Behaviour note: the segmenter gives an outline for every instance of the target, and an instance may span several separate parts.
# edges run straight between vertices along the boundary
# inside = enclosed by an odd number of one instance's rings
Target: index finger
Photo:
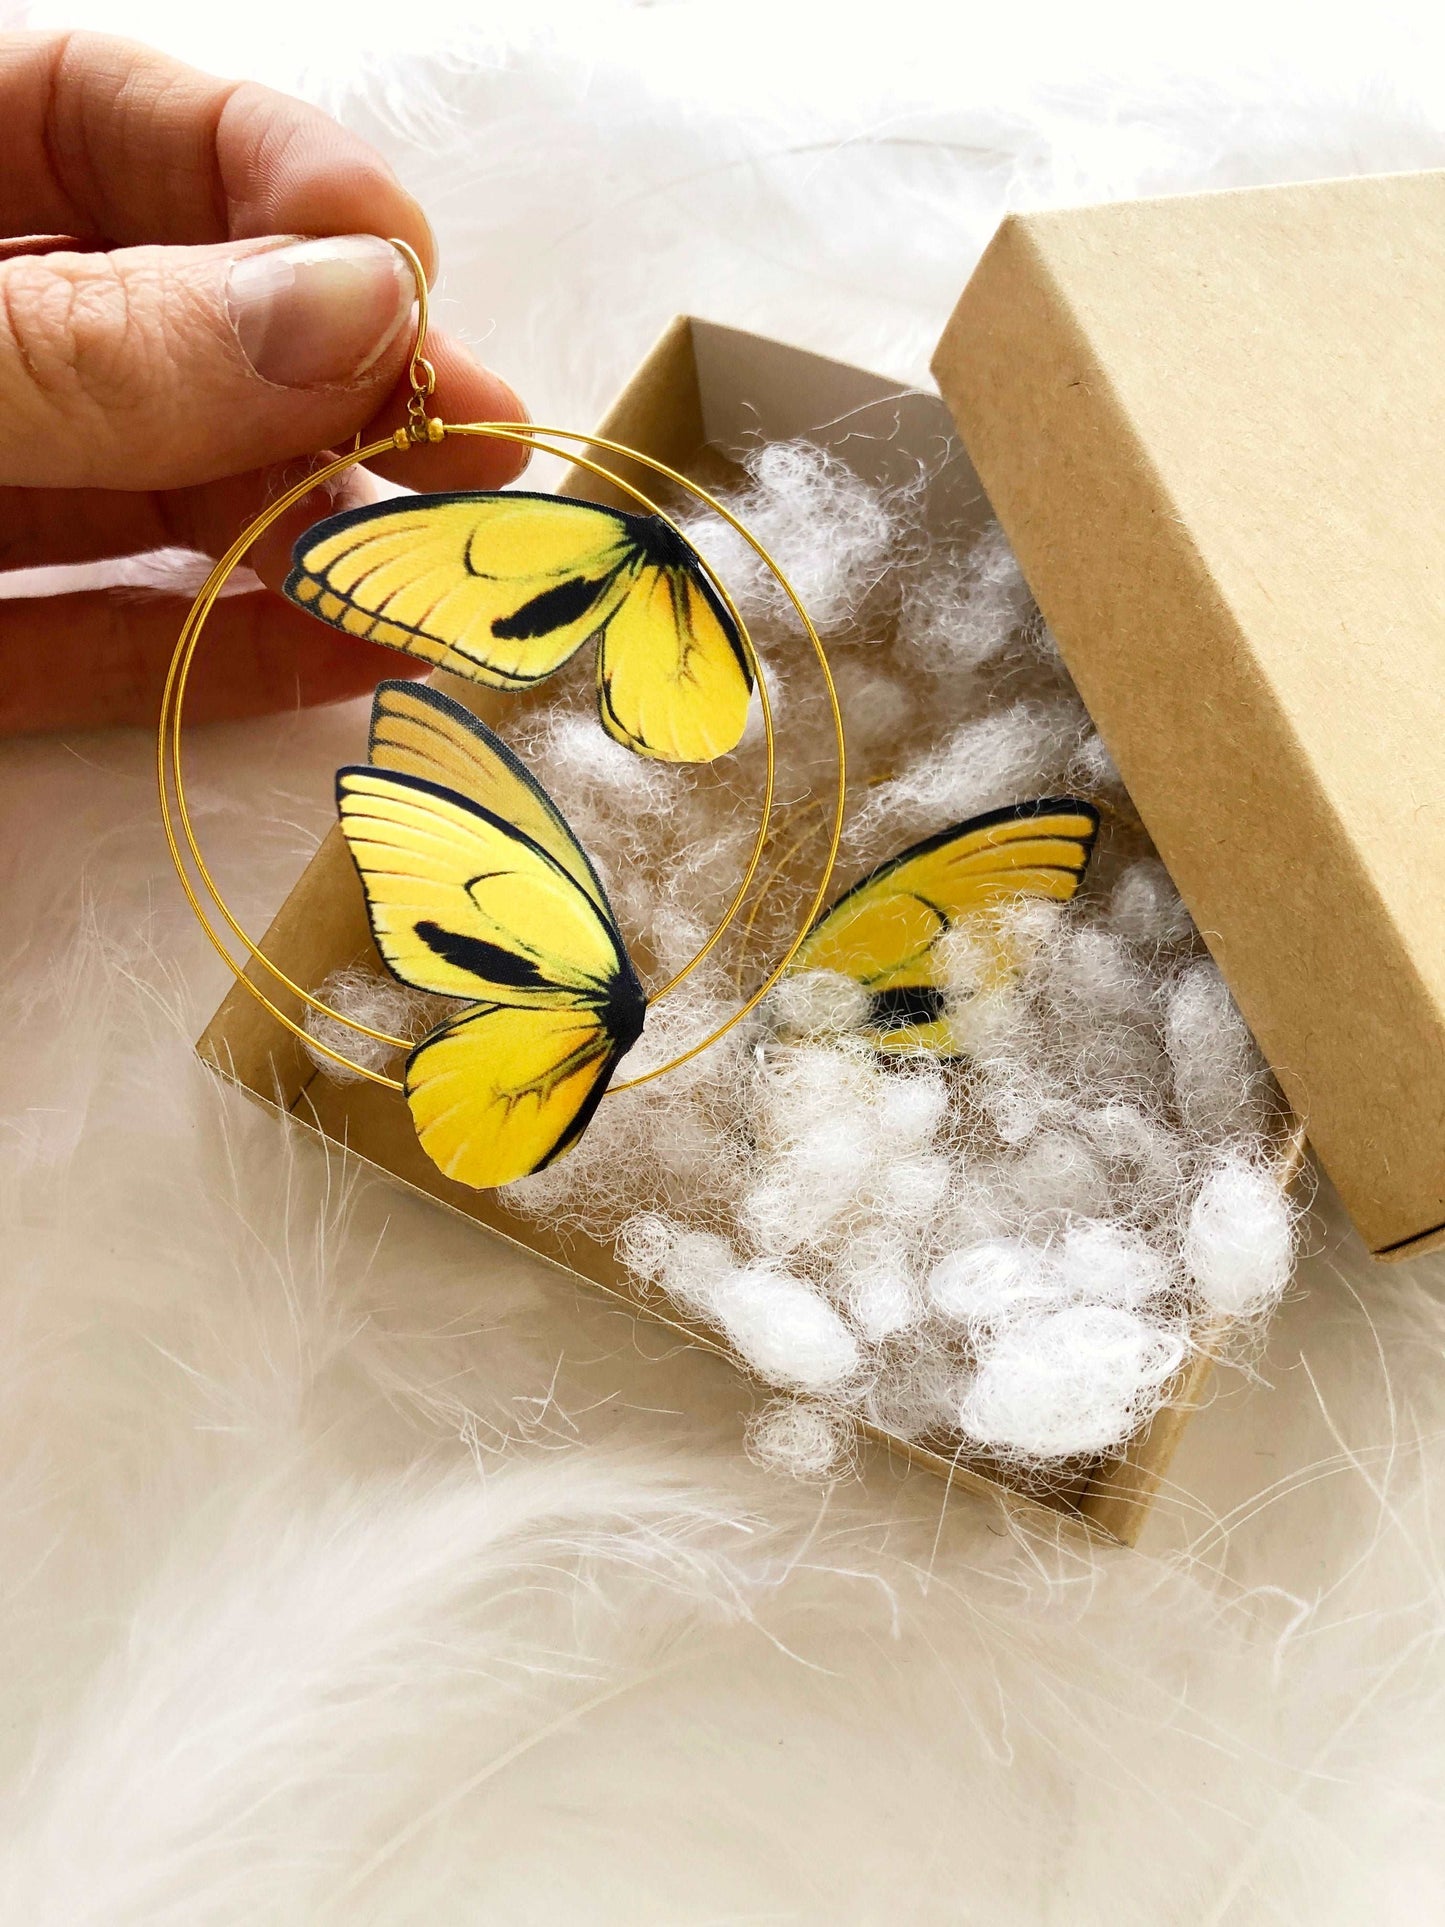
[[[328,235],[362,232],[397,235],[415,248],[431,276],[436,248],[424,214],[376,151],[318,109],[255,83],[219,80],[128,40],[80,32],[0,35],[0,122],[5,128],[6,164],[0,171],[0,235],[61,234],[118,246],[147,244],[194,245],[275,234]]]

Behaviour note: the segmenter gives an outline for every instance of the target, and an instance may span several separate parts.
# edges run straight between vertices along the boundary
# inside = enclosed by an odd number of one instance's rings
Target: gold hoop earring
[[[828,844],[818,883],[794,939],[742,1004],[702,1039],[665,1063],[610,1087],[613,1094],[656,1080],[710,1048],[752,1013],[792,964],[824,905],[841,841],[846,792],[846,751],[839,699],[824,646],[804,606],[777,561],[728,508],[702,486],[658,459],[597,435],[527,424],[493,422],[453,424],[427,412],[437,375],[425,352],[429,319],[427,280],[421,263],[406,243],[395,241],[417,279],[418,327],[410,365],[406,426],[322,465],[256,516],[216,564],[197,594],[181,629],[164,687],[157,741],[157,782],[166,844],[190,906],[210,942],[239,982],[280,1025],[338,1066],[389,1089],[403,1091],[404,1083],[323,1043],[274,1001],[248,971],[253,963],[307,1008],[383,1046],[406,1052],[411,1041],[374,1028],[327,1004],[271,961],[233,915],[201,851],[186,796],[182,736],[188,682],[207,619],[227,580],[259,539],[308,494],[383,453],[402,453],[455,436],[495,439],[542,450],[569,461],[617,490],[687,546],[678,525],[647,494],[603,463],[560,443],[603,452],[642,468],[704,505],[735,531],[769,571],[799,619],[817,661],[829,705],[835,746],[836,792]],[[709,569],[706,573],[737,629],[759,695],[765,742],[766,771],[759,823],[748,862],[721,920],[687,963],[646,999],[653,1006],[687,979],[712,952],[741,912],[759,870],[771,826],[776,780],[776,737],[765,673],[745,623],[724,583]],[[245,959],[232,955],[231,942],[240,945]]]

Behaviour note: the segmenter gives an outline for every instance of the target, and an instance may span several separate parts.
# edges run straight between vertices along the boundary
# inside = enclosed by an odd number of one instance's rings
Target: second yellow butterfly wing
[[[422,778],[467,799],[513,827],[543,850],[570,875],[611,922],[613,914],[594,868],[553,801],[522,762],[499,737],[461,705],[423,682],[387,681],[374,694],[369,750],[371,766]]]
[[[926,1049],[949,1055],[954,1049],[933,949],[941,935],[968,917],[981,916],[1023,893],[1066,902],[1076,893],[1097,835],[1098,815],[1091,805],[1068,799],[1047,799],[992,812],[941,832],[886,862],[846,892],[814,926],[796,957],[793,968],[836,971],[854,978],[871,994],[872,1007],[866,1028],[876,1047],[890,1053]]]
[[[546,495],[507,491],[408,496],[338,514],[317,524],[297,541],[284,593],[333,627],[495,686],[517,690],[543,680],[604,627],[631,583],[636,547],[631,518],[604,507]]]
[[[341,825],[364,885],[374,938],[387,964],[404,983],[436,994],[536,1008],[587,1002],[605,1005],[637,982],[615,923],[567,869],[521,831],[461,796],[418,776],[367,767],[342,769],[336,783]]]
[[[596,1009],[527,1010],[482,1005],[447,1024],[423,1041],[407,1060],[405,1091],[423,1149],[447,1177],[477,1189],[506,1184],[545,1167],[570,1149],[591,1120],[620,1056],[633,1039],[618,1039]]]
[[[752,692],[752,676],[736,628],[694,559],[654,563],[641,567],[604,631],[597,659],[598,707],[607,732],[635,752],[658,760],[707,763],[735,748],[745,729]]]

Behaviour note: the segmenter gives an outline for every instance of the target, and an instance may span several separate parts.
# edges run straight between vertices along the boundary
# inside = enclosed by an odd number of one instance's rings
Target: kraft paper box
[[[966,445],[1083,697],[1172,876],[1363,1239],[1380,1258],[1413,1254],[1445,1240],[1445,237],[1445,172],[1240,191],[1011,218],[995,237],[947,328],[933,366]]]
[[[940,400],[782,345],[703,322],[684,319],[673,324],[637,373],[599,432],[712,485],[740,476],[735,457],[760,440],[808,436],[827,445],[871,480],[933,478],[926,510],[929,522],[963,535],[982,524],[989,508]],[[238,986],[227,999],[199,1044],[203,1057],[254,1095],[399,1180],[715,1352],[723,1349],[714,1333],[637,1296],[610,1248],[509,1212],[503,1193],[470,1191],[444,1179],[420,1151],[405,1103],[397,1094],[366,1083],[339,1084],[319,1071],[299,1044]],[[873,1432],[897,1456],[931,1468],[955,1486],[987,1489],[1126,1541],[1135,1539],[1209,1368],[1202,1354],[1174,1390],[1175,1401],[1119,1456],[1051,1488],[1009,1493],[985,1466],[961,1465],[945,1454]],[[359,881],[338,830],[332,830],[263,939],[266,954],[300,984],[316,987],[337,967],[374,958]],[[477,687],[436,679],[490,720],[506,714]],[[579,474],[566,485],[596,500],[606,494],[596,478]]]

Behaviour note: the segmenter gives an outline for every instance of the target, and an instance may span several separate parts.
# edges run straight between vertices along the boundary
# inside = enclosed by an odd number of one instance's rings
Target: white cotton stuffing
[[[1037,1133],[1007,1166],[1013,1189],[1026,1220],[1036,1224],[1069,1214],[1090,1215],[1102,1210],[1108,1202],[1108,1181],[1104,1165],[1093,1145],[1078,1131],[1058,1127]]]
[[[682,1230],[674,1238],[658,1275],[667,1295],[685,1310],[705,1318],[716,1317],[725,1290],[737,1271],[737,1258],[728,1242],[715,1233]]]
[[[964,1437],[1008,1457],[1034,1461],[1098,1453],[1128,1433],[1147,1410],[1152,1397],[1184,1362],[1187,1341],[1180,1331],[1148,1320],[1129,1310],[1109,1305],[1075,1304],[1022,1316],[998,1329],[980,1347],[976,1372],[962,1397],[958,1417]]]
[[[899,623],[918,655],[938,672],[975,670],[994,659],[1015,642],[1043,633],[1043,626],[1014,554],[998,524],[990,523],[971,547],[953,557],[954,566],[914,574],[903,587]]]
[[[890,489],[865,482],[837,456],[801,442],[751,451],[731,505],[786,567],[825,637],[845,719],[849,770],[842,848],[827,900],[911,843],[975,813],[1047,794],[1082,796],[1101,812],[1100,845],[1074,902],[1020,896],[945,934],[933,962],[957,1057],[878,1054],[868,1039],[871,993],[848,974],[794,971],[722,1039],[653,1083],[606,1097],[579,1146],[547,1170],[507,1189],[509,1207],[606,1243],[652,1301],[729,1345],[755,1376],[790,1396],[763,1406],[748,1428],[752,1456],[797,1478],[828,1479],[847,1469],[856,1422],[1035,1476],[1116,1450],[1156,1409],[1203,1326],[1215,1354],[1232,1319],[1244,1340],[1289,1282],[1295,1216],[1278,1183],[1280,1105],[1242,1020],[1136,817],[995,524],[964,544],[927,526],[921,479]],[[639,970],[655,986],[689,965],[729,903],[754,847],[764,764],[759,704],[737,752],[699,769],[634,757],[597,727],[588,651],[506,714],[503,730],[558,803],[599,869]],[[687,524],[736,597],[763,658],[777,718],[777,812],[746,907],[726,939],[659,1004],[618,1079],[667,1063],[727,1021],[809,919],[834,807],[832,725],[812,656],[781,594],[742,540],[708,515]],[[455,1008],[360,968],[327,986],[338,1008],[408,1039]]]
[[[922,1149],[933,1142],[947,1111],[948,1091],[943,1075],[931,1066],[921,1066],[906,1075],[895,1075],[881,1079],[872,1106],[875,1124],[886,1145],[904,1152]]]
[[[853,1434],[845,1416],[810,1399],[793,1398],[773,1400],[751,1415],[744,1440],[749,1456],[764,1469],[808,1483],[822,1483],[834,1478],[852,1463]]]
[[[835,971],[809,970],[787,975],[770,991],[765,1012],[782,1034],[803,1036],[835,1034],[856,1028],[865,1020],[869,1007],[868,994],[854,978]]]
[[[960,726],[934,750],[917,759],[909,769],[881,785],[862,805],[849,830],[850,841],[859,845],[885,834],[896,844],[905,845],[930,832],[1015,800],[1057,789],[1087,722],[1078,698],[1058,696],[1047,700],[1021,699]]]
[[[827,1277],[827,1290],[863,1336],[874,1341],[890,1337],[916,1323],[924,1312],[924,1301],[910,1243],[897,1226],[884,1222],[861,1226],[848,1240]]]
[[[856,1337],[824,1296],[801,1279],[761,1262],[726,1273],[712,1289],[712,1306],[718,1323],[744,1361],[768,1381],[818,1393],[837,1387],[860,1367],[861,1353]]]
[[[1174,1277],[1170,1264],[1138,1231],[1102,1220],[1080,1218],[1069,1223],[1052,1251],[1062,1292],[1072,1301],[1109,1304],[1132,1309],[1161,1304],[1169,1291]]]
[[[1162,863],[1154,859],[1142,859],[1126,868],[1117,880],[1109,900],[1108,916],[1111,927],[1129,942],[1142,945],[1182,944],[1190,938],[1194,926]]]
[[[1083,790],[1087,793],[1123,792],[1122,779],[1103,741],[1096,733],[1088,732],[1080,738],[1065,771],[1065,787],[1071,791]]]
[[[410,1043],[418,1041],[446,1011],[458,1008],[451,1000],[429,996],[365,966],[349,966],[329,974],[314,993],[321,1002],[355,1022]],[[328,1051],[373,1071],[392,1074],[398,1055],[396,1046],[368,1036],[334,1016],[308,1008],[304,1025],[309,1041],[305,1047],[312,1062],[338,1084],[359,1081],[365,1074],[337,1062]]]
[[[1190,1206],[1184,1243],[1184,1263],[1208,1308],[1227,1317],[1246,1317],[1275,1303],[1287,1284],[1292,1264],[1293,1228],[1290,1207],[1274,1175],[1231,1155],[1208,1169]]]
[[[885,577],[895,541],[896,512],[892,504],[835,455],[803,441],[765,446],[749,454],[746,465],[753,482],[728,505],[762,546],[777,560],[816,626],[825,632],[857,617]],[[685,516],[680,524],[737,601],[747,621],[765,623],[787,618],[791,612],[784,593],[743,536],[714,518]]]
[[[1216,967],[1207,958],[1192,963],[1168,988],[1164,1035],[1178,1106],[1189,1128],[1206,1137],[1228,1136],[1253,1102],[1264,1070],[1253,1041]]]
[[[928,1296],[941,1316],[973,1330],[976,1335],[1015,1321],[1021,1314],[1064,1302],[1064,1287],[1058,1268],[1045,1249],[1013,1236],[982,1239],[946,1253],[934,1266],[928,1278]]]

